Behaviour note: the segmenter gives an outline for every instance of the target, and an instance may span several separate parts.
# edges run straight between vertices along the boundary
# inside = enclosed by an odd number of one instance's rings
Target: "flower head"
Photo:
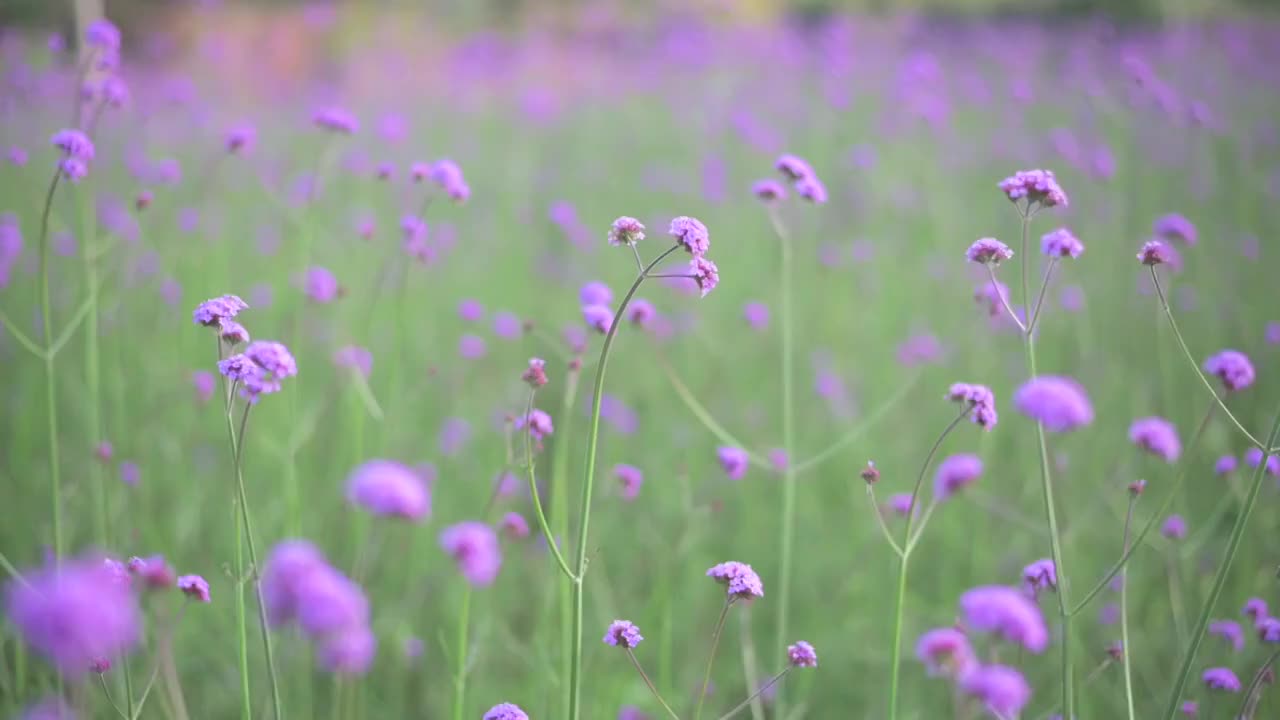
[[[278,626],[289,622],[296,618],[299,608],[299,590],[304,580],[310,573],[326,566],[326,561],[322,553],[309,542],[301,540],[286,540],[277,544],[272,550],[263,567],[260,584],[265,608],[270,624]]]
[[[1174,213],[1159,217],[1153,224],[1153,232],[1158,238],[1181,241],[1190,247],[1197,244],[1197,230],[1193,223],[1182,215]]]
[[[633,500],[638,496],[643,480],[643,472],[635,466],[624,464],[616,464],[613,469],[613,473],[619,482],[623,499],[628,500]]]
[[[554,433],[554,427],[551,417],[544,411],[535,408],[528,413],[528,415],[516,418],[514,425],[515,429],[519,430],[527,427],[530,434],[534,440],[539,441]]]
[[[95,156],[95,148],[93,142],[81,131],[77,129],[64,129],[54,134],[51,139],[51,143],[61,151],[67,159],[78,159],[84,163],[92,161]]]
[[[607,284],[597,281],[587,282],[580,290],[579,298],[581,305],[601,305],[608,306],[612,304],[613,300],[613,293],[611,289]]]
[[[250,124],[245,123],[234,126],[227,131],[224,138],[224,146],[228,152],[233,154],[250,151],[256,143],[257,137],[256,128]]]
[[[807,161],[795,155],[789,154],[784,154],[779,157],[775,163],[775,169],[790,181],[798,181],[815,176],[813,169]]]
[[[603,640],[605,644],[628,649],[634,648],[644,639],[640,632],[638,627],[629,621],[623,620],[616,620],[609,625]]]
[[[1221,637],[1230,644],[1235,652],[1241,651],[1244,646],[1244,638],[1242,628],[1236,621],[1230,620],[1216,620],[1209,623],[1207,632],[1211,635],[1216,635]]]
[[[1161,535],[1170,540],[1180,540],[1186,537],[1187,527],[1185,520],[1179,515],[1175,514],[1167,517],[1161,526],[1160,531]]]
[[[975,241],[966,252],[966,257],[968,261],[973,263],[998,265],[1002,262],[1011,259],[1015,253],[1006,245],[995,238],[986,237]]]
[[[798,641],[787,648],[788,661],[792,667],[802,668],[809,667],[817,667],[818,663],[816,652],[810,643],[803,641]]]
[[[944,459],[939,465],[935,475],[934,490],[934,496],[939,501],[947,499],[956,492],[973,483],[980,477],[983,471],[983,462],[978,456],[971,454],[955,454]]]
[[[1237,459],[1231,455],[1225,455],[1218,458],[1214,466],[1214,473],[1220,476],[1229,474],[1235,471],[1238,465]]]
[[[533,388],[538,388],[547,384],[548,380],[545,370],[545,361],[540,358],[534,357],[529,359],[527,368],[521,376],[521,380]]]
[[[643,328],[648,326],[658,314],[656,309],[651,302],[642,298],[635,298],[629,305],[627,311],[627,319],[633,324]]]
[[[1153,266],[1165,263],[1170,261],[1171,257],[1170,249],[1161,242],[1156,240],[1152,240],[1145,243],[1141,248],[1137,256],[1141,263],[1149,266]]]
[[[353,470],[347,480],[347,500],[375,515],[419,522],[430,513],[431,505],[430,494],[417,473],[407,465],[391,460],[376,459],[365,462]]]
[[[74,184],[77,183],[87,175],[88,168],[84,161],[78,158],[72,157],[67,157],[60,161],[59,166],[62,176]]]
[[[220,297],[207,300],[199,304],[193,312],[193,320],[196,324],[208,327],[218,326],[224,320],[232,319],[241,311],[250,307],[236,295],[225,295]]]
[[[635,218],[627,216],[621,216],[613,221],[607,236],[608,243],[613,246],[632,245],[644,239],[645,226]]]
[[[1022,574],[1024,587],[1033,598],[1042,590],[1057,590],[1058,584],[1055,564],[1051,559],[1045,558],[1031,563],[1024,568]]]
[[[454,558],[459,570],[471,585],[478,587],[486,587],[492,584],[496,578],[501,567],[501,552],[498,537],[491,527],[484,523],[470,521],[456,524],[445,529],[440,535],[439,541],[442,549]]]
[[[1052,231],[1044,235],[1041,240],[1043,254],[1050,257],[1063,257],[1078,258],[1084,250],[1084,246],[1074,235],[1070,230],[1064,227]]]
[[[500,523],[501,530],[507,535],[514,538],[521,539],[528,537],[530,533],[530,528],[528,523],[524,517],[517,512],[512,511],[505,514]]]
[[[695,258],[699,258],[707,252],[710,244],[708,231],[705,225],[695,218],[686,216],[678,216],[672,220],[669,227],[668,234],[674,238],[677,244],[683,247]]]
[[[977,699],[1000,717],[1017,717],[1030,699],[1032,692],[1030,687],[1020,672],[1012,668],[1000,665],[988,665],[979,667],[959,678],[959,686],[964,693]]]
[[[764,597],[762,582],[750,565],[735,561],[730,561],[715,565],[707,571],[706,575],[727,586],[727,595],[731,600]]]
[[[1251,468],[1257,468],[1263,461],[1264,454],[1260,448],[1252,447],[1246,450],[1244,454],[1245,463]],[[1265,471],[1272,475],[1280,475],[1280,456],[1274,455],[1268,455],[1266,461]]]
[[[1235,693],[1241,691],[1241,683],[1233,671],[1225,666],[1206,669],[1202,675],[1202,680],[1208,689]]]
[[[1181,446],[1176,427],[1169,421],[1159,417],[1146,417],[1135,420],[1130,427],[1128,435],[1130,441],[1143,450],[1163,459],[1170,464],[1174,462],[1179,458],[1181,451]]]
[[[795,181],[794,188],[798,196],[814,204],[825,204],[828,200],[828,194],[825,185],[815,175]]]
[[[608,305],[592,304],[582,306],[582,311],[584,322],[590,327],[602,334],[607,334],[612,327],[614,312]]]
[[[159,590],[173,588],[176,582],[176,574],[161,555],[155,555],[147,558],[134,556],[128,560],[127,566],[130,573],[141,581],[142,585],[149,589]]]
[[[337,133],[349,135],[356,133],[359,128],[359,120],[351,113],[342,107],[332,106],[317,110],[313,115],[313,123],[322,129]]]
[[[988,431],[994,428],[998,421],[998,416],[994,394],[987,386],[968,383],[955,383],[950,386],[946,399],[967,405],[971,410],[970,415],[971,421]]]
[[[317,662],[322,669],[338,675],[363,675],[371,666],[377,649],[377,640],[367,623],[351,626],[330,634],[319,640],[319,651],[317,655]]]
[[[1268,604],[1264,599],[1257,597],[1252,597],[1244,605],[1242,609],[1242,614],[1250,618],[1256,623],[1269,616],[1268,613]]]
[[[921,635],[916,644],[916,656],[924,664],[929,675],[934,676],[946,675],[960,678],[978,663],[967,637],[962,631],[951,627],[931,629]]]
[[[219,322],[219,336],[223,341],[232,346],[243,343],[247,343],[250,339],[248,331],[239,323],[233,320],[228,319],[224,319]]]
[[[201,603],[210,603],[210,590],[207,581],[202,577],[198,575],[185,575],[177,578],[177,587],[183,594]]]
[[[733,480],[738,480],[744,477],[749,465],[749,454],[741,448],[722,446],[717,449],[717,458],[721,467],[728,477]]]
[[[1263,617],[1255,623],[1255,630],[1260,640],[1266,643],[1280,643],[1280,619],[1269,617]]]
[[[1018,171],[1012,176],[1006,178],[997,185],[1013,203],[1024,199],[1028,205],[1037,204],[1043,207],[1068,206],[1068,197],[1058,184],[1052,171],[1037,169],[1022,171]]]
[[[308,298],[317,303],[326,304],[334,301],[341,295],[342,291],[337,279],[329,269],[319,266],[315,266],[308,269],[303,278],[303,288]]]
[[[1011,588],[1000,586],[982,586],[967,591],[960,597],[960,606],[966,625],[974,630],[997,633],[1010,642],[1017,643],[1034,653],[1041,653],[1048,646],[1049,634],[1039,609],[1021,593]]]
[[[514,704],[510,703],[502,703],[489,709],[484,715],[482,720],[529,720],[528,716],[521,708]]]
[[[1219,378],[1226,390],[1231,391],[1243,390],[1253,384],[1256,376],[1254,368],[1250,360],[1245,354],[1238,351],[1228,349],[1211,356],[1206,360],[1203,367],[1206,372]]]
[[[1017,390],[1014,396],[1014,405],[1021,413],[1041,423],[1046,429],[1056,432],[1069,432],[1091,423],[1095,417],[1093,407],[1083,387],[1072,378],[1046,375],[1029,380]]]
[[[753,184],[751,190],[754,195],[759,199],[765,202],[771,202],[785,199],[786,193],[785,187],[777,181],[772,179],[762,179]]]
[[[691,273],[701,292],[703,298],[716,287],[719,281],[718,268],[712,261],[704,257],[695,256],[690,264]]]
[[[84,39],[87,46],[107,51],[119,51],[121,44],[121,33],[117,26],[106,18],[100,18],[88,24],[85,29]]]

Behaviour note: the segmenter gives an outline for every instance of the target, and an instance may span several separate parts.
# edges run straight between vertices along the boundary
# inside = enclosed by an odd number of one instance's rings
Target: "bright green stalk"
[[[457,666],[454,681],[453,720],[463,720],[465,712],[466,678],[467,668],[469,624],[469,616],[472,591],[467,584],[459,612],[456,660]]]
[[[1133,688],[1130,664],[1131,658],[1130,642],[1128,628],[1128,611],[1127,597],[1128,593],[1127,570],[1122,572],[1121,579],[1120,602],[1121,646],[1125,694],[1128,720],[1136,720],[1134,705]],[[1137,495],[1131,494],[1125,521],[1123,537],[1123,550],[1128,551],[1130,532]]]
[[[561,425],[559,436],[555,443],[549,497],[552,515],[553,533],[547,538],[550,543],[556,539],[567,539],[569,531],[569,520],[568,485],[570,424],[574,416],[577,391],[580,378],[579,370],[570,368],[566,375],[566,386],[559,416]],[[557,590],[559,615],[561,672],[559,678],[563,692],[561,711],[566,713],[570,703],[570,685],[568,681],[571,672],[572,642],[572,583],[558,583]]]
[[[44,359],[46,382],[46,397],[48,444],[48,455],[50,467],[53,532],[53,545],[56,564],[60,567],[63,551],[61,508],[61,484],[59,458],[57,405],[56,398],[56,380],[53,355],[47,351],[53,341],[52,330],[52,310],[50,298],[48,261],[49,249],[48,227],[53,198],[62,172],[56,168],[46,196],[42,217],[39,244],[39,286],[42,328],[42,340],[45,350]]]
[[[571,643],[573,651],[570,665],[569,720],[580,720],[584,593],[584,582],[587,563],[587,545],[598,441],[603,387],[610,350],[618,329],[623,323],[627,306],[650,271],[681,247],[675,244],[651,262],[638,274],[617,309],[603,343],[594,380],[591,418],[575,549],[577,553],[575,579],[571,582],[572,590],[573,618]]]
[[[1241,542],[1247,522],[1254,508],[1265,474],[1269,453],[1264,455],[1254,472],[1253,480],[1246,500],[1233,526],[1225,555],[1216,573],[1213,584],[1190,637],[1190,644],[1184,653],[1178,675],[1163,715],[1164,720],[1172,720],[1177,712],[1181,697],[1212,612],[1225,584],[1227,576]],[[1274,447],[1280,436],[1280,413],[1278,413],[1270,431],[1266,447]]]

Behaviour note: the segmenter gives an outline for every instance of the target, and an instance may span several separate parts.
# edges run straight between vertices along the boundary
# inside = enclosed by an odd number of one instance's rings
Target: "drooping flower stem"
[[[1257,700],[1255,694],[1264,680],[1268,671],[1280,657],[1280,648],[1270,655],[1259,668],[1242,694],[1242,702],[1239,710],[1235,716],[1244,720],[1252,720],[1254,707]]]
[[[1123,672],[1128,720],[1135,720],[1135,716],[1132,676],[1130,664],[1131,658],[1130,642],[1128,628],[1128,593],[1127,570],[1123,570],[1121,576],[1120,603],[1121,644],[1121,661],[1123,665]],[[1129,550],[1130,539],[1130,533],[1137,494],[1131,494],[1129,501],[1124,525],[1122,546],[1125,553]]]
[[[1264,477],[1270,452],[1264,454],[1254,472],[1252,483],[1244,504],[1241,508],[1232,529],[1225,554],[1216,574],[1210,591],[1190,636],[1190,643],[1184,653],[1179,671],[1163,715],[1164,720],[1172,720],[1178,710],[1179,702],[1211,615],[1224,586],[1230,569],[1242,539],[1246,525],[1256,503]],[[1280,413],[1278,413],[1272,427],[1265,447],[1273,448],[1280,437]]]
[[[654,684],[643,669],[638,659],[630,647],[624,647],[626,652],[633,665],[655,698],[673,720],[679,720],[678,716],[665,700]]]
[[[780,253],[779,275],[780,289],[779,305],[780,309],[781,365],[781,386],[783,450],[786,456],[786,463],[783,469],[780,550],[780,574],[781,588],[779,593],[776,648],[785,647],[788,636],[787,624],[789,612],[796,503],[796,482],[794,434],[794,342],[792,277],[793,273],[793,258],[791,238],[775,206],[770,204],[768,214],[779,241]],[[775,699],[776,715],[786,718],[785,703],[782,693],[778,693]]]
[[[569,683],[569,720],[580,720],[584,600],[584,581],[587,563],[589,528],[604,381],[610,351],[617,332],[623,321],[627,307],[649,272],[682,246],[674,245],[662,253],[639,272],[619,305],[603,342],[594,380],[591,415],[575,548],[577,556],[571,585],[573,610],[572,643]]]
[[[456,666],[454,680],[453,713],[453,720],[463,720],[465,713],[466,682],[470,607],[472,591],[468,583],[465,588],[458,617],[458,628],[456,656]]]
[[[51,484],[53,535],[53,546],[56,565],[60,567],[63,551],[61,506],[62,502],[59,458],[57,400],[54,355],[48,351],[53,344],[48,260],[49,252],[49,218],[53,200],[61,175],[61,170],[56,168],[46,195],[42,216],[39,243],[39,287],[46,384],[46,397],[49,469]]]
[[[924,479],[933,460],[945,439],[969,413],[971,408],[967,406],[947,425],[934,443],[925,457],[913,488],[906,516],[902,545],[892,544],[899,556],[897,585],[895,595],[894,621],[890,662],[889,706],[888,720],[896,720],[897,707],[899,691],[901,654],[906,588],[910,556],[914,546],[912,534],[912,524],[917,507],[917,502]],[[917,533],[922,532],[928,518],[924,518]],[[879,514],[879,508],[875,506],[874,511]]]
[[[1036,426],[1042,488],[1046,520],[1048,524],[1051,554],[1058,580],[1057,594],[1062,635],[1061,642],[1062,647],[1061,674],[1064,717],[1069,718],[1074,717],[1074,676],[1072,664],[1071,623],[1068,576],[1063,561],[1060,532],[1058,527],[1046,438],[1043,424],[1037,421]],[[1022,215],[1021,230],[1021,281],[1024,312],[1031,312],[1031,295],[1028,278],[1030,261],[1028,254],[1030,222],[1033,214],[1029,207]],[[1034,325],[1028,321],[1026,331],[1022,333],[1029,379],[1037,378]],[[1045,282],[1050,278],[1046,273]]]
[[[561,552],[558,541],[551,531],[544,513],[536,480],[535,460],[533,452],[531,432],[526,430],[522,433],[525,437],[525,448],[526,467],[530,493],[533,503],[537,521],[549,548],[557,562],[559,568],[570,582],[576,580],[575,575],[570,569]],[[531,389],[524,418],[528,418],[532,412],[536,391]]]
[[[713,631],[708,659],[694,711],[693,720],[699,720],[701,711],[705,700],[710,681],[711,674],[719,643],[728,613],[733,603],[733,597],[727,596]]]
[[[782,680],[791,670],[793,666],[788,666],[786,669],[774,676],[757,690],[749,697],[741,703],[720,717],[719,720],[729,720],[740,712],[749,705],[761,695]]]

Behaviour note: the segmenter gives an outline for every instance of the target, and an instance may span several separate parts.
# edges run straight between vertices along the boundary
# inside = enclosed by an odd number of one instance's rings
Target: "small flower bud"
[[[868,461],[866,466],[860,473],[861,478],[869,485],[875,484],[880,478],[880,474],[873,461]]]

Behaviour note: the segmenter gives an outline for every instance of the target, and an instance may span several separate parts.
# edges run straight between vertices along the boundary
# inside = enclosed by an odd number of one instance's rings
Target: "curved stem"
[[[726,619],[733,602],[732,598],[727,596],[713,632],[709,655],[703,678],[694,711],[693,720],[699,720],[701,711],[704,704],[717,649]]]
[[[785,647],[789,614],[796,507],[796,471],[793,462],[795,448],[794,385],[794,337],[792,277],[793,273],[792,242],[776,207],[770,205],[768,211],[771,222],[779,239],[780,253],[780,284],[781,388],[783,449],[787,458],[782,480],[783,495],[780,546],[780,584],[777,620],[777,648]],[[786,718],[785,701],[782,692],[775,696],[776,715]]]
[[[923,373],[917,371],[904,383],[900,384],[897,390],[883,403],[862,419],[826,448],[804,461],[795,464],[795,474],[800,475],[824,462],[852,443],[859,439],[878,424],[880,420],[901,402],[915,386]]]
[[[1136,720],[1130,663],[1131,658],[1127,604],[1128,588],[1127,571],[1123,571],[1121,577],[1120,606],[1121,644],[1124,684],[1128,720]],[[1127,552],[1129,544],[1129,537],[1137,495],[1131,495],[1126,514],[1123,536],[1123,548]]]
[[[625,650],[633,665],[655,698],[673,720],[679,720],[679,717],[664,699],[654,684],[643,669],[638,659],[631,648],[627,647]]]
[[[894,551],[897,556],[901,558],[904,553],[902,548],[893,537],[892,533],[884,519],[881,509],[875,498],[874,488],[873,484],[868,483],[866,486],[866,494],[871,504],[873,513],[877,520],[878,525],[884,537]]]
[[[728,712],[719,718],[719,720],[728,720],[736,715],[758,697],[784,678],[791,670],[793,666],[789,666],[778,674],[773,677],[748,698]]]
[[[984,264],[988,272],[989,277],[992,284],[992,291],[1000,300],[1003,307],[1011,319],[1017,326],[1021,332],[1026,333],[1028,328],[1019,318],[1016,313],[1010,305],[1006,296],[999,291],[999,285],[996,278],[993,267],[989,264]]]
[[[1172,720],[1177,712],[1179,702],[1212,612],[1225,584],[1231,566],[1242,539],[1247,522],[1254,508],[1262,484],[1269,455],[1265,453],[1254,473],[1254,478],[1246,500],[1233,526],[1224,558],[1218,568],[1213,584],[1192,632],[1190,644],[1184,653],[1180,669],[1168,702],[1162,717],[1166,720]],[[1266,447],[1273,447],[1280,436],[1280,413],[1278,413],[1272,426]]]
[[[1249,709],[1254,694],[1263,681],[1268,670],[1276,661],[1280,656],[1280,649],[1278,649],[1267,658],[1254,675],[1250,683],[1246,688],[1243,694],[1243,699],[1239,710],[1235,716],[1246,720],[1251,720]]]
[[[766,459],[746,448],[745,444],[735,437],[719,423],[694,395],[687,385],[680,379],[675,369],[659,348],[655,353],[659,365],[664,371],[677,394],[693,414],[718,440],[726,445],[742,449],[746,453],[750,463],[762,469],[771,469],[772,467]]]
[[[101,673],[97,673],[102,689],[107,700],[117,715],[126,720],[130,720],[130,715],[120,708],[113,698],[105,679],[105,675]]]
[[[1060,260],[1056,257],[1051,257],[1047,266],[1043,280],[1034,309],[1029,316],[1029,321],[1025,329],[1026,333],[1033,333],[1038,321],[1043,305],[1047,290],[1049,286],[1053,272]]]
[[[583,636],[584,580],[587,562],[587,545],[598,441],[603,388],[609,353],[618,330],[623,323],[627,306],[646,277],[647,273],[681,247],[674,244],[645,267],[637,276],[616,311],[603,343],[593,385],[592,407],[578,525],[576,548],[577,553],[575,579],[573,583],[573,611],[572,652],[570,668],[569,720],[580,720],[581,673]]]
[[[42,214],[39,242],[39,286],[45,373],[49,471],[51,480],[51,491],[53,534],[53,546],[56,566],[60,567],[63,553],[61,498],[60,456],[58,441],[58,426],[56,380],[53,356],[48,353],[48,348],[53,341],[48,260],[49,254],[49,219],[53,198],[61,176],[60,168],[56,168],[49,185]]]
[[[535,463],[532,445],[531,432],[526,428],[520,430],[525,437],[526,468],[528,476],[529,488],[539,526],[550,549],[561,570],[571,582],[576,581],[577,577],[570,569],[558,546],[558,541],[551,531],[543,510],[535,474]],[[527,419],[532,411],[536,390],[531,390],[528,401],[525,415]]]
[[[1261,442],[1248,431],[1232,413],[1218,394],[1209,380],[1204,374],[1184,339],[1175,319],[1154,266],[1150,266],[1150,273],[1161,305],[1180,346],[1196,374],[1215,401],[1231,421],[1253,446],[1266,450],[1274,450],[1274,447],[1264,447]]]
[[[929,450],[918,474],[912,492],[912,499],[907,511],[903,539],[905,544],[912,536],[911,532],[920,490],[924,479],[933,460],[946,438],[968,415],[972,408],[966,405],[962,411],[947,425]]]
[[[457,667],[454,683],[453,720],[463,720],[465,713],[465,700],[468,646],[469,614],[472,591],[470,585],[466,586],[463,597],[461,608],[459,612],[458,646],[456,659]]]
[[[576,411],[576,398],[581,374],[570,363],[566,378],[566,385],[560,412],[561,421],[560,434],[553,449],[550,500],[554,530],[551,537],[564,539],[568,538],[570,506],[568,494],[569,454],[572,422]],[[572,605],[573,583],[559,583],[557,603],[559,608],[560,652],[560,673],[558,680],[563,694],[560,712],[567,712],[570,702],[569,698],[570,686],[566,679],[571,675],[572,639]]]

